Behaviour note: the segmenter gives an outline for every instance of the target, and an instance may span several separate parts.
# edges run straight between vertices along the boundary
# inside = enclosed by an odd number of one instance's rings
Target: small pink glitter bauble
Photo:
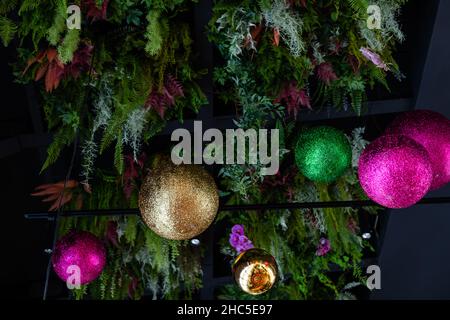
[[[101,274],[106,262],[106,251],[104,246],[100,240],[93,234],[85,231],[71,231],[60,239],[57,243],[52,258],[53,267],[58,277],[65,281],[72,273],[70,266],[78,266],[80,270],[80,284],[86,284],[96,279]]]
[[[381,205],[390,208],[404,208],[413,205],[423,198],[428,191],[432,181],[432,167],[426,150],[419,144],[413,140],[405,136],[399,135],[386,135],[377,139],[367,146],[360,156],[359,163],[358,172],[360,184],[369,198]]]
[[[397,117],[387,130],[387,134],[399,134],[407,136],[422,145],[428,152],[433,170],[433,179],[431,189],[436,189],[443,186],[450,181],[450,120],[438,113],[427,110],[414,110],[416,111],[407,112]]]

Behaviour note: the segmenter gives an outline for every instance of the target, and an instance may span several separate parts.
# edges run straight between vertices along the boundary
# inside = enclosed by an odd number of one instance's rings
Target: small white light
[[[367,240],[371,238],[371,234],[368,232],[364,233],[363,232],[362,237],[363,239]]]
[[[193,239],[191,239],[191,244],[195,246],[198,246],[200,244],[200,240],[195,238]]]

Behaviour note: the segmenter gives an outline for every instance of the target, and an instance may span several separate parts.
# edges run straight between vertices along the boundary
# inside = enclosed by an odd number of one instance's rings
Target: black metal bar
[[[51,229],[51,238],[50,247],[45,250],[45,251],[48,255],[47,267],[46,268],[44,286],[42,299],[47,300],[49,286],[51,269],[51,264],[52,266],[51,260],[52,254],[55,248],[57,237],[60,220],[60,216],[59,213],[55,213],[53,218],[52,221],[50,229]]]
[[[381,207],[380,205],[370,200],[358,200],[356,201],[338,201],[316,202],[292,203],[264,204],[253,204],[231,205],[222,205],[219,207],[219,211],[241,211],[264,210],[298,209],[317,208],[342,208],[349,207],[353,208],[372,207]],[[134,208],[132,209],[110,209],[94,210],[72,211],[67,211],[61,212],[60,216],[65,217],[113,216],[140,215],[139,209]],[[40,213],[26,213],[24,218],[35,220],[53,220],[56,213],[42,212]],[[435,204],[450,203],[450,197],[435,197],[431,198],[424,198],[416,204],[420,205],[428,204]]]

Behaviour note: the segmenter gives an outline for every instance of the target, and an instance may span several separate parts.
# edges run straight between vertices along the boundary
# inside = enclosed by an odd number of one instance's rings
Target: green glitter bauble
[[[344,133],[334,128],[326,126],[321,126],[308,129],[301,133],[298,139],[295,150],[295,157],[296,163],[301,173],[308,178],[313,181],[329,183],[334,181],[341,176],[350,165],[352,157],[352,152],[350,144]]]

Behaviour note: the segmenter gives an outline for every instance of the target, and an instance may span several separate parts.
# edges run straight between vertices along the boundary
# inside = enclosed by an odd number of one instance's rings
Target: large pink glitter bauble
[[[407,112],[397,117],[387,130],[386,133],[391,134],[399,134],[407,136],[422,145],[428,152],[433,170],[433,179],[431,189],[436,189],[441,187],[450,181],[450,120],[438,113],[427,110],[414,110],[416,111]]]
[[[369,198],[381,205],[390,208],[404,208],[413,205],[423,198],[428,191],[432,181],[432,167],[426,150],[419,144],[413,140],[405,136],[399,135],[386,135],[377,139],[367,146],[360,156],[358,170],[359,180],[362,187]]]
[[[59,240],[56,245],[52,258],[53,267],[58,277],[65,281],[71,274],[70,266],[78,266],[80,269],[80,284],[86,284],[96,279],[101,274],[106,262],[106,251],[104,246],[100,240],[93,234],[85,231],[71,231]]]

